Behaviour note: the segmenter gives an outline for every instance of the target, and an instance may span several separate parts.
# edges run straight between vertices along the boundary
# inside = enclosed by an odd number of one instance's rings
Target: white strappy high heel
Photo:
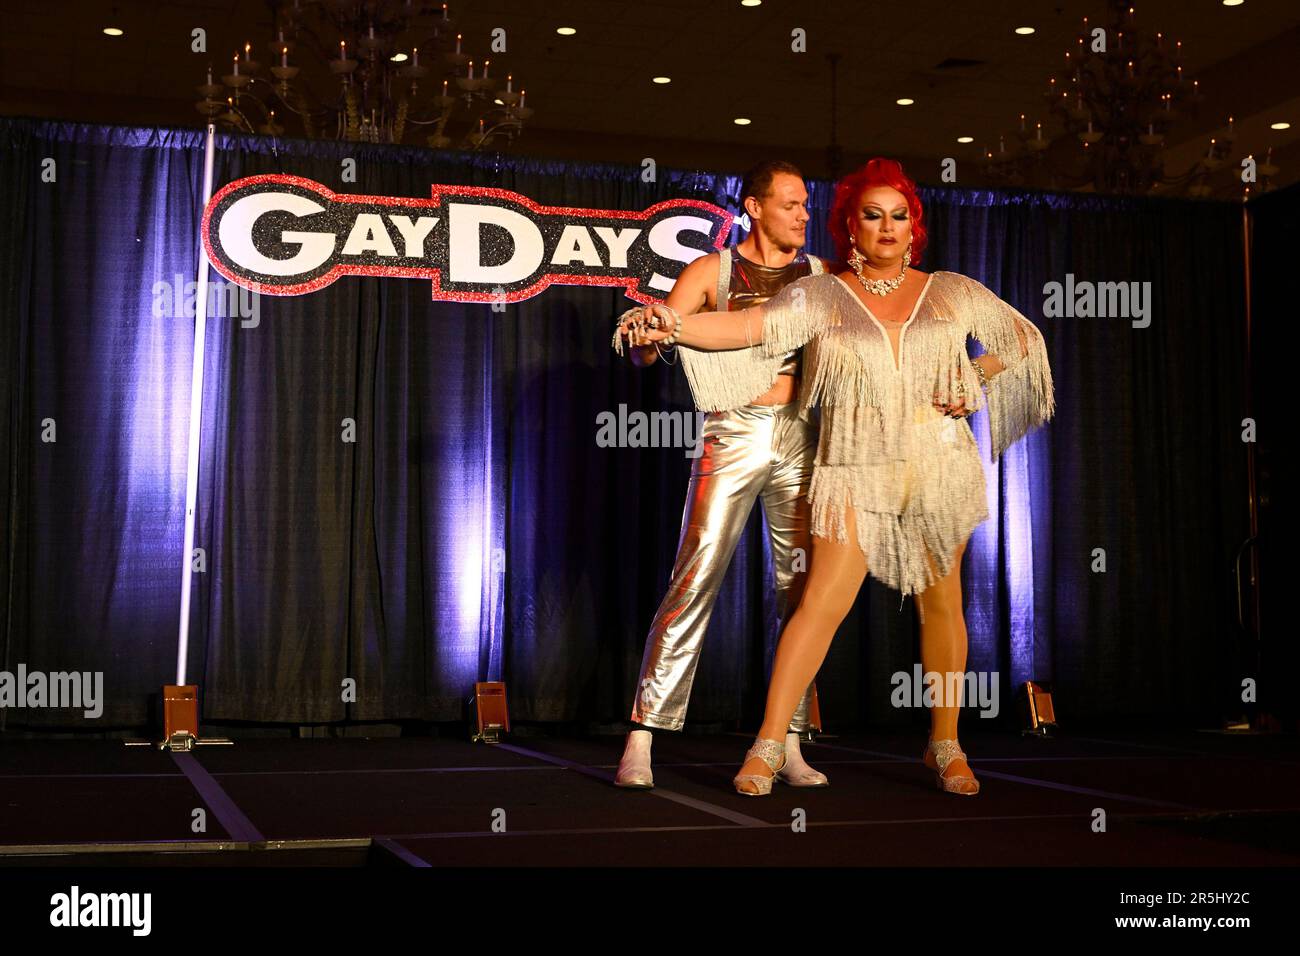
[[[772,777],[759,774],[739,774],[732,780],[737,793],[748,796],[769,795],[775,776],[786,764],[785,743],[764,738],[757,738],[745,756],[745,763],[752,757],[757,757],[773,771]],[[742,789],[743,783],[749,783],[756,787],[756,791]]]
[[[926,754],[932,754],[937,765],[936,780],[939,789],[959,795],[976,795],[980,789],[979,781],[971,775],[964,775],[949,777],[944,776],[944,772],[952,761],[959,759],[966,760],[966,755],[961,749],[956,739],[930,740],[923,755],[923,761]]]

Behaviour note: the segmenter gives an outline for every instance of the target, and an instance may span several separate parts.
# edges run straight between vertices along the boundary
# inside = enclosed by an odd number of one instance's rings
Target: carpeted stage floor
[[[497,746],[441,737],[350,739],[238,739],[233,747],[204,747],[180,756],[114,741],[23,740],[0,743],[0,865],[389,866],[613,865],[1020,866],[1293,866],[1300,862],[1300,749],[1294,737],[1192,733],[1072,734],[1046,741],[971,729],[961,737],[984,791],[973,799],[941,793],[919,760],[924,736],[864,733],[821,737],[803,752],[832,781],[828,789],[802,790],[778,785],[771,798],[735,795],[729,783],[750,740],[746,735],[679,736],[655,741],[655,791],[624,791],[610,785],[623,737],[513,736]],[[207,808],[207,832],[190,831],[195,808]],[[1105,811],[1105,832],[1094,832],[1095,809]]]

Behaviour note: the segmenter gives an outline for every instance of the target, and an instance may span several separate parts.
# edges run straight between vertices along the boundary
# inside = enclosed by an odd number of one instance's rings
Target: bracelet
[[[674,350],[681,331],[682,317],[673,309],[665,304],[659,303],[673,315],[675,322],[673,331],[662,343],[658,342],[653,343],[659,356],[668,363],[668,354]],[[673,361],[668,364],[675,364]]]
[[[980,380],[981,386],[983,388],[988,388],[990,384],[990,381],[983,367],[976,361],[972,360],[972,363]]]
[[[668,337],[663,340],[664,344],[670,347],[676,343],[680,335],[682,324],[682,318],[678,312],[662,303],[657,303],[668,310],[675,321],[675,325],[673,331]]]

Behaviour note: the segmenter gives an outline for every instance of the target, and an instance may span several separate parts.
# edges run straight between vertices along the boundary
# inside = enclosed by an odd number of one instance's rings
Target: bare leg
[[[949,685],[947,675],[965,673],[968,643],[962,601],[960,572],[962,559],[967,542],[963,542],[956,550],[950,572],[917,596],[922,606],[924,622],[921,626],[921,654],[923,671],[939,673],[944,692]],[[956,739],[960,700],[952,700],[944,693],[937,696],[942,706],[931,707],[931,740]],[[944,777],[973,776],[966,761],[957,759],[950,762],[944,773]],[[933,769],[938,769],[932,755],[926,752],[925,764]],[[934,563],[930,560],[931,572],[937,573]]]
[[[851,608],[867,572],[866,561],[858,545],[854,512],[849,508],[847,515],[847,542],[840,543],[818,537],[813,538],[812,557],[800,603],[781,636],[775,656],[763,723],[757,736],[783,742],[792,715],[823,661],[836,631]],[[772,776],[771,769],[755,756],[745,763],[739,773]]]
[[[783,633],[797,607],[806,581],[811,558],[810,507],[807,496],[814,467],[817,439],[816,430],[796,417],[793,408],[777,413],[774,434],[774,447],[780,450],[780,460],[772,470],[760,494],[767,523],[776,582],[777,607]],[[810,684],[795,709],[785,736],[786,762],[782,775],[784,781],[793,786],[823,786],[829,784],[826,776],[810,766],[801,752],[799,735],[809,729],[811,705],[814,687]]]

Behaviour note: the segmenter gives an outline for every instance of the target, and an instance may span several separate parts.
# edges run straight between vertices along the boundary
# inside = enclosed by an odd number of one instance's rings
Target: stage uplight
[[[505,684],[500,682],[476,682],[473,702],[476,731],[470,739],[474,742],[499,743],[502,733],[510,730]]]

